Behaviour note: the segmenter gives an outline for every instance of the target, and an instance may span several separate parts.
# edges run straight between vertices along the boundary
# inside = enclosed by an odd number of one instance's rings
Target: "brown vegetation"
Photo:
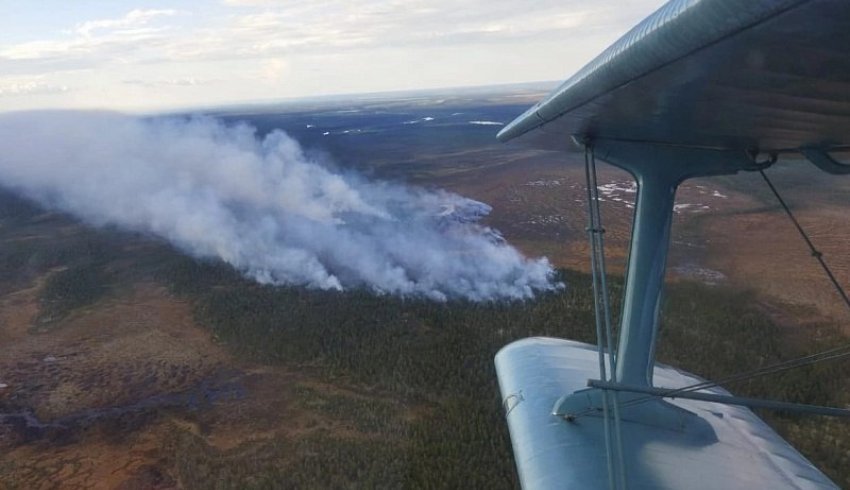
[[[93,230],[4,194],[0,208],[0,382],[9,386],[0,389],[0,488],[421,488],[511,488],[517,484],[492,364],[494,352],[512,340],[536,334],[591,340],[592,316],[588,280],[581,272],[562,270],[569,289],[524,303],[478,305],[462,302],[441,304],[376,296],[360,290],[343,294],[259,286],[243,279],[224,265],[189,260],[158,241],[111,230]],[[772,234],[781,226],[779,211],[721,179],[687,184],[680,193],[681,202],[705,202],[721,214],[683,213],[677,215],[671,266],[691,261],[723,272],[729,278],[720,288],[678,278],[669,289],[659,353],[662,360],[712,379],[842,343],[830,310],[820,303],[829,293],[808,270],[793,233]],[[563,166],[545,153],[517,151],[498,168],[483,169],[492,149],[455,153],[457,168],[442,168],[438,176],[423,172],[418,181],[450,188],[495,205],[491,223],[529,254],[547,254],[561,267],[580,271],[587,266],[581,167]],[[845,423],[767,413],[768,421],[841,485],[850,486],[850,434]],[[820,366],[729,387],[738,394],[833,405],[847,404],[846,363]],[[611,268],[615,275],[623,270],[630,215],[624,202],[604,203]],[[845,240],[839,207],[803,219],[820,241]],[[824,246],[843,279],[848,268],[839,245]],[[605,169],[601,181],[627,181],[624,173]],[[622,285],[613,277],[614,305]],[[791,274],[798,281],[781,287]]]

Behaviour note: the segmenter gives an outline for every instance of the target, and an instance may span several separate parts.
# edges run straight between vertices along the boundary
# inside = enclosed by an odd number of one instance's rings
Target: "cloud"
[[[264,6],[276,4],[276,0],[223,0],[223,4],[231,6],[237,6],[241,7],[248,6]]]
[[[562,31],[586,25],[592,25],[602,17],[591,15],[600,10],[592,5],[575,3],[570,7],[561,2],[539,3],[532,8],[518,9],[515,1],[499,0],[466,4],[460,9],[455,2],[445,0],[373,1],[362,0],[353,2],[339,0],[278,2],[274,1],[239,0],[237,6],[254,5],[258,13],[248,13],[235,18],[230,31],[230,38],[255,41],[247,44],[257,53],[276,53],[289,48],[313,49],[332,48],[397,47],[516,39],[521,37],[547,35],[554,31]]]
[[[118,63],[139,63],[258,59],[308,54],[331,54],[349,50],[425,47],[512,42],[523,40],[568,39],[581,33],[617,24],[625,17],[632,18],[636,9],[574,0],[565,2],[539,1],[519,9],[514,0],[477,0],[465,3],[461,9],[451,0],[227,0],[224,5],[238,9],[239,13],[222,17],[205,17],[202,11],[191,13],[195,22],[191,28],[178,28],[157,24],[159,20],[176,16],[177,10],[134,10],[119,18],[93,20],[77,24],[69,33],[72,37],[58,40],[43,40],[0,47],[0,68],[9,74],[16,71],[82,68]],[[636,3],[647,13],[646,4],[657,4],[659,0],[641,0]]]
[[[164,79],[149,80],[137,79],[122,80],[122,83],[126,85],[132,85],[146,87],[192,87],[210,84],[215,82],[218,80],[202,79],[190,77],[188,78]]]
[[[93,20],[76,25],[73,29],[65,31],[58,37],[7,45],[0,45],[0,72],[7,74],[29,75],[92,68],[118,64],[141,63],[163,58],[162,54],[175,38],[169,26],[153,25],[156,19],[178,14],[173,10],[133,10],[121,18]]]
[[[66,85],[60,85],[52,84],[36,79],[30,80],[26,80],[10,81],[4,82],[0,79],[0,97],[7,96],[26,96],[39,95],[60,94],[70,91]]]
[[[148,25],[150,21],[156,18],[166,16],[173,16],[179,13],[175,10],[166,9],[156,10],[141,10],[137,9],[129,12],[123,17],[115,19],[105,19],[88,21],[77,25],[73,31],[85,37],[91,37],[95,31],[113,30],[120,29],[132,32],[137,32],[140,27]]]
[[[41,37],[25,42],[0,45],[0,73],[7,77],[44,76],[72,90],[75,96],[62,99],[64,105],[99,107],[110,104],[126,107],[127,97],[138,96],[138,87],[150,88],[152,97],[139,105],[180,106],[275,97],[494,83],[504,83],[564,77],[656,6],[663,0],[535,0],[519,5],[513,0],[467,0],[462,5],[446,0],[206,0],[213,3],[194,4],[194,11],[167,9],[137,9],[113,18],[100,18],[74,23],[62,31],[47,33],[32,30]],[[210,78],[227,80],[228,84],[190,93],[153,93],[156,87]],[[32,107],[20,100],[17,108]]]
[[[260,75],[264,80],[272,82],[281,81],[288,70],[289,66],[285,59],[274,58],[263,61],[260,71]]]

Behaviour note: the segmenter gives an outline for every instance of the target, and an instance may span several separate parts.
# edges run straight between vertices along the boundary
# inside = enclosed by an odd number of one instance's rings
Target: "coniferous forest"
[[[516,488],[517,480],[493,364],[494,353],[515,339],[544,335],[594,342],[593,308],[589,276],[570,270],[558,271],[566,289],[523,302],[474,303],[461,301],[438,302],[387,296],[363,290],[340,292],[259,285],[220,262],[194,259],[151,237],[104,228],[94,230],[6,195],[0,216],[6,235],[0,249],[5,314],[22,308],[18,295],[35,290],[37,304],[25,337],[46,344],[76,329],[87,328],[63,357],[45,349],[5,354],[0,380],[12,386],[1,393],[0,478],[3,488],[29,488],[85,474],[89,448],[97,447],[142,460],[121,488]],[[805,333],[775,324],[753,292],[680,280],[667,285],[658,353],[658,360],[713,380],[843,344],[848,341],[833,324],[807,325]],[[165,290],[163,304],[186,305],[196,330],[225,354],[217,364],[188,363],[179,354],[197,348],[189,337],[171,336],[164,345],[177,354],[144,354],[147,343],[156,340],[119,317],[98,317],[146,283]],[[782,435],[841,486],[850,487],[850,427],[845,420],[764,411],[761,415]],[[727,386],[734,394],[822,405],[848,405],[847,361],[833,361]],[[77,350],[97,364],[60,404],[50,401],[59,393],[68,392]],[[623,280],[610,276],[612,305],[619,305]],[[141,335],[120,352],[109,335]],[[283,381],[270,388],[255,381],[270,372]],[[129,394],[111,398],[103,383],[125,388]],[[225,425],[241,436],[231,442],[219,437]],[[100,358],[111,352],[129,356],[111,364]],[[146,437],[145,451],[128,449]],[[94,342],[103,342],[103,350],[86,350]]]

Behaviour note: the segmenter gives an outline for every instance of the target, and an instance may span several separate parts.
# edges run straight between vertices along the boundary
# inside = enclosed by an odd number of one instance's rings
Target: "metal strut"
[[[654,388],[650,385],[645,385],[640,378],[625,379],[619,375],[614,383],[606,380],[588,380],[588,386],[607,392],[629,392],[643,395],[618,404],[620,409],[630,408],[662,398],[687,398],[724,404],[802,412],[823,415],[850,418],[850,409],[804,405],[778,401],[745,398],[728,395],[718,395],[700,391],[723,385],[730,384],[822,362],[850,358],[850,342],[818,353],[781,362],[746,372],[737,373],[715,381],[705,381],[678,388]],[[816,249],[811,239],[794,216],[790,208],[763,170],[776,162],[776,155],[769,155],[765,161],[756,161],[757,152],[749,152],[746,157],[757,166],[744,168],[758,171],[805,242],[813,257],[817,259],[832,284],[846,305],[850,308],[850,298],[838,281],[825,261],[821,252]],[[556,411],[569,420],[573,420],[598,411],[594,406],[588,406],[573,412],[565,412],[561,408],[566,400],[565,396],[556,405]],[[627,363],[625,355],[621,353],[619,358],[621,371]],[[623,321],[623,329],[627,328],[628,322]],[[620,352],[624,350],[621,344]],[[671,185],[670,190],[676,187]]]
[[[602,225],[595,157],[592,145],[585,143],[585,167],[589,224],[587,228],[591,254],[591,266],[600,379],[616,383],[616,355],[613,349],[613,339],[609,296],[608,292],[604,248],[604,236],[605,230]],[[617,393],[605,391],[602,397],[605,440],[609,477],[609,484],[612,489],[626,488],[625,467],[622,446],[621,420]],[[612,431],[611,422],[613,418],[613,445],[611,439]],[[606,366],[606,350],[608,354]]]

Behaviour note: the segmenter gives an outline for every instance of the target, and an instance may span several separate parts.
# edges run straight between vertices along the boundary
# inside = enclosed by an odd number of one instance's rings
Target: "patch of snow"
[[[427,116],[422,118],[406,121],[405,121],[401,124],[407,125],[411,125],[418,124],[423,122],[427,122],[435,120],[435,118],[430,116]]]
[[[684,278],[698,280],[708,285],[716,285],[728,278],[722,272],[707,268],[701,267],[698,264],[691,262],[678,266],[672,268],[674,272]]]
[[[598,187],[599,193],[607,199],[600,198],[601,203],[607,200],[626,204],[627,208],[633,208],[634,200],[632,197],[624,197],[623,194],[635,194],[637,191],[637,185],[633,182],[610,182],[612,183],[603,184]]]
[[[609,196],[616,192],[622,192],[632,194],[637,192],[637,186],[635,182],[611,182],[613,183],[604,184],[599,186],[599,192],[605,195]]]
[[[698,213],[704,211],[710,210],[710,206],[702,204],[688,203],[682,203],[678,204],[674,204],[673,211],[676,213],[681,213],[685,211],[689,211],[693,213]]]
[[[533,181],[525,183],[524,186],[539,187],[548,187],[561,186],[561,180],[536,180],[538,181]]]

